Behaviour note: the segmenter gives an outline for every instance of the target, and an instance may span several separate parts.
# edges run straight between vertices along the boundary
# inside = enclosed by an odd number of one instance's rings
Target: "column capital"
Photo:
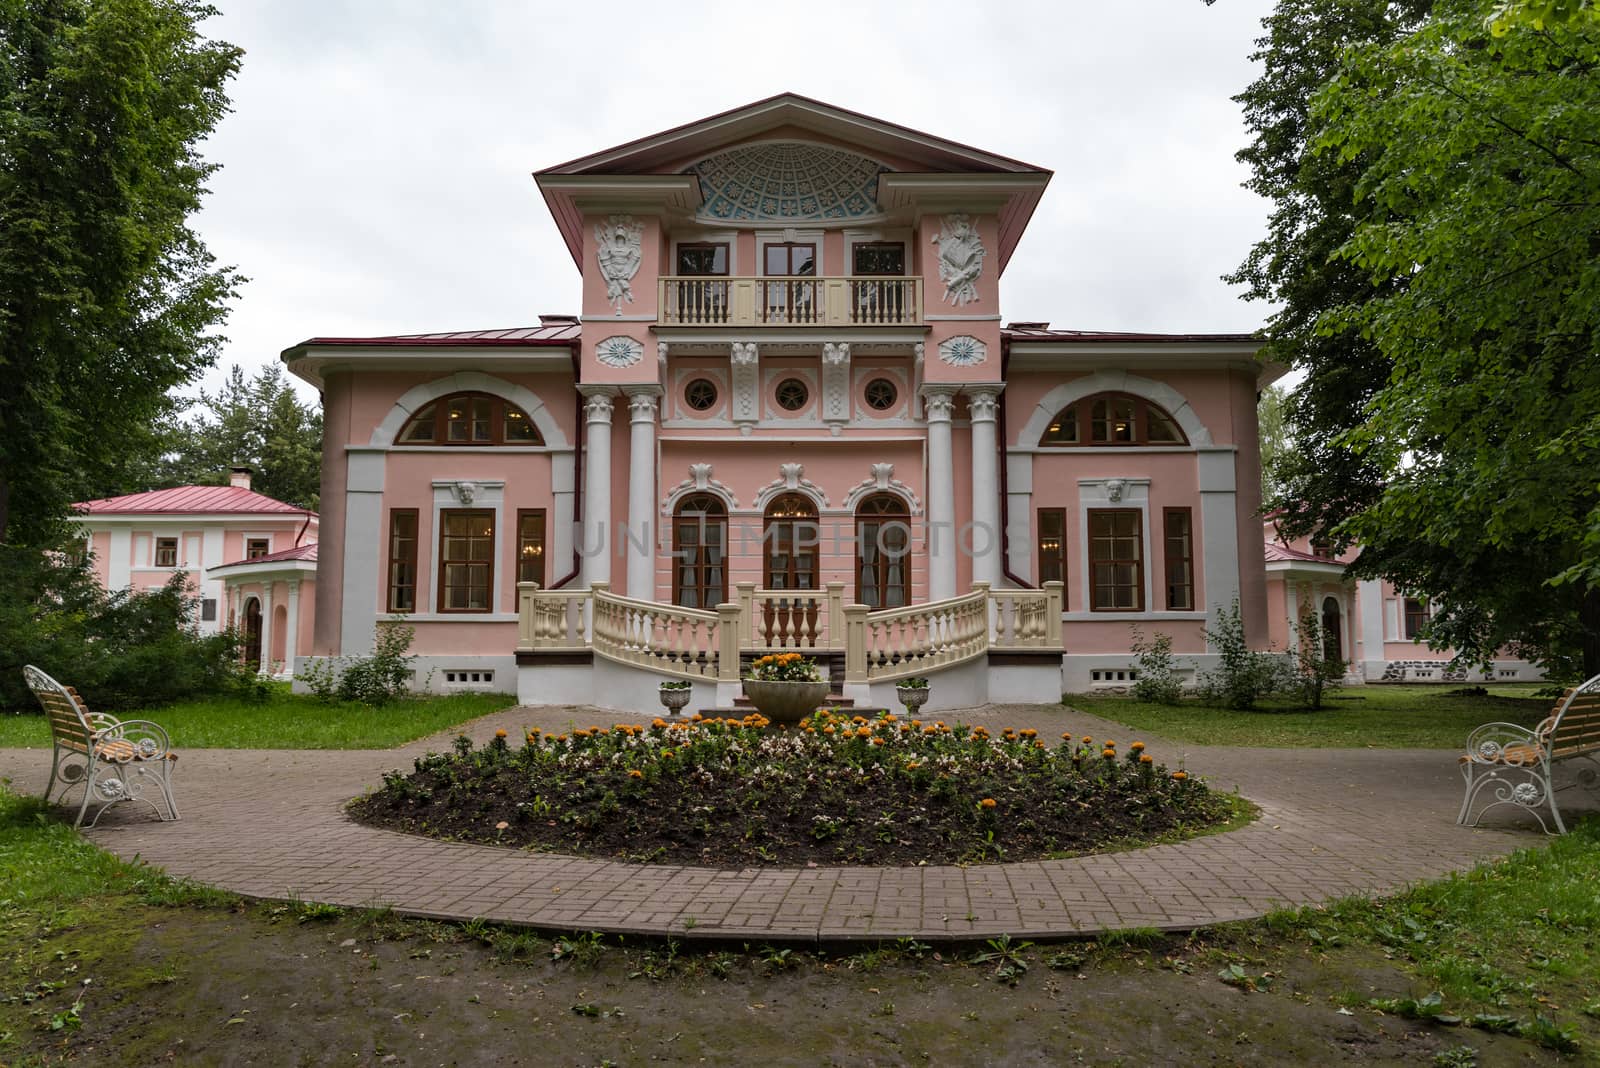
[[[613,412],[613,399],[617,394],[617,387],[602,385],[579,385],[579,392],[585,399],[584,409],[586,422],[610,424]]]
[[[650,384],[646,385],[631,385],[623,387],[623,393],[628,398],[630,415],[630,421],[635,424],[642,423],[654,423],[658,412],[659,400],[664,391],[659,385]]]
[[[992,422],[996,420],[999,396],[1005,385],[984,383],[964,387],[963,392],[967,397],[970,417],[972,422]]]
[[[928,422],[949,422],[953,413],[954,400],[958,392],[958,386],[940,384],[938,385],[924,385],[921,390]]]

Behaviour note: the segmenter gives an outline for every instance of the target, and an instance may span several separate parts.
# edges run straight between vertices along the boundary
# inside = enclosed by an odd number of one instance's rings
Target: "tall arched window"
[[[903,607],[911,601],[910,515],[905,502],[893,494],[881,493],[862,500],[856,511],[857,579],[857,602],[874,609]]]
[[[1323,658],[1329,660],[1342,660],[1342,635],[1340,603],[1338,599],[1330,596],[1324,599],[1321,620],[1323,635]]]
[[[773,500],[766,510],[764,518],[763,543],[765,550],[764,585],[767,589],[788,590],[813,590],[818,588],[817,549],[819,538],[816,508],[808,497],[797,493],[786,493]]]
[[[710,609],[728,600],[726,561],[727,545],[727,514],[724,502],[712,493],[696,493],[682,499],[675,510],[673,520],[674,604],[687,608]]]
[[[405,423],[395,441],[396,445],[492,446],[504,445],[536,446],[544,444],[542,437],[528,414],[519,407],[497,396],[478,392],[465,392],[444,397],[425,405]]]
[[[1157,446],[1179,446],[1187,444],[1187,439],[1172,416],[1160,406],[1141,397],[1120,393],[1101,393],[1074,401],[1058,412],[1048,425],[1040,441],[1040,445],[1055,447]]]

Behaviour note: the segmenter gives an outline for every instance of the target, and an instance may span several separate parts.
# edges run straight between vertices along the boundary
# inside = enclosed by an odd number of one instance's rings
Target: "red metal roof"
[[[183,486],[76,503],[74,507],[81,513],[91,515],[130,514],[210,514],[265,513],[307,515],[306,510],[240,487],[230,486]]]
[[[1343,563],[1336,559],[1290,548],[1277,541],[1267,540],[1265,544],[1265,558],[1267,562],[1308,562],[1343,568]]]
[[[315,337],[293,346],[287,351],[312,346],[369,346],[414,347],[443,346],[456,347],[507,346],[535,347],[540,346],[564,346],[577,342],[581,336],[581,325],[575,321],[549,325],[498,329],[357,337]]]
[[[1262,340],[1251,333],[1161,333],[1071,330],[1054,330],[1027,323],[1014,323],[1002,330],[1004,338],[1015,341],[1032,341],[1094,343],[1099,342],[1162,342],[1181,343],[1185,342],[1236,343],[1256,342]]]
[[[207,569],[213,571],[243,565],[253,565],[292,561],[302,561],[315,562],[318,557],[318,544],[314,542],[254,558],[232,561]]]

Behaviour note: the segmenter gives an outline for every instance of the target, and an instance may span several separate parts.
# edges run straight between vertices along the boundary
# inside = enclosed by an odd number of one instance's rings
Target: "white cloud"
[[[1268,0],[1140,0],[1136,3],[812,3],[800,5],[612,3],[571,5],[485,0],[453,3],[302,0],[225,0],[206,32],[247,49],[230,114],[205,149],[222,166],[197,225],[215,254],[250,278],[232,312],[222,364],[266,365],[285,347],[314,335],[355,335],[528,325],[542,312],[577,311],[580,279],[530,176],[534,170],[787,90],[1051,168],[1057,173],[1001,284],[1005,316],[1084,329],[1253,330],[1264,314],[1219,280],[1261,234],[1266,205],[1239,187],[1247,172],[1232,157],[1246,138],[1233,96],[1255,76],[1248,57]]]

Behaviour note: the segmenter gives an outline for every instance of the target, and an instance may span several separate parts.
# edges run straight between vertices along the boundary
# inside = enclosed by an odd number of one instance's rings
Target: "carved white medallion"
[[[939,261],[940,277],[946,288],[944,301],[960,306],[979,299],[976,284],[981,275],[986,252],[978,232],[966,214],[958,213],[944,216],[941,233],[931,238],[939,247]]]
[[[986,344],[977,338],[969,335],[961,335],[944,340],[938,346],[940,359],[953,366],[963,367],[981,364],[986,360],[987,351]]]
[[[637,364],[642,359],[644,348],[642,343],[636,339],[621,335],[617,335],[601,340],[596,347],[596,357],[602,363],[610,367],[625,368]]]
[[[644,225],[635,221],[631,215],[619,214],[610,216],[603,224],[597,224],[595,228],[598,267],[607,287],[607,297],[620,315],[622,303],[632,303],[634,298],[630,283],[642,264],[642,240]]]

